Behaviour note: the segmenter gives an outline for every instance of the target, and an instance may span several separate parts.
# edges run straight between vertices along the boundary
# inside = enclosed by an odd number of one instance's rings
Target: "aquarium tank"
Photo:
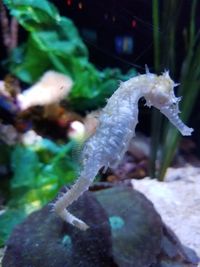
[[[80,0],[0,0],[0,176],[0,266],[5,267],[179,267],[198,267],[200,262],[199,192],[200,188],[200,114],[199,110],[200,92],[200,4],[198,0],[156,0],[130,1],[104,0],[100,1]]]

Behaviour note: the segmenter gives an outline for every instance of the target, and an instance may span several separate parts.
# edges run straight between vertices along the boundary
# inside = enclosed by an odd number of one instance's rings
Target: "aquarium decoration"
[[[115,39],[115,49],[118,54],[125,54],[129,55],[133,53],[134,43],[133,37],[131,36],[117,36]]]
[[[40,80],[28,89],[17,95],[17,101],[19,106],[21,110],[25,110],[31,107],[39,105],[41,106],[55,104],[59,104],[60,101],[66,97],[67,97],[73,85],[73,83],[70,77],[54,71],[47,71],[41,78]]]
[[[130,141],[135,135],[135,128],[138,122],[138,102],[141,97],[145,98],[147,107],[154,106],[169,119],[172,124],[185,136],[191,135],[193,129],[188,127],[182,122],[178,116],[180,111],[178,105],[180,98],[175,96],[174,92],[174,88],[176,85],[170,77],[168,71],[165,71],[162,75],[158,76],[149,72],[148,68],[146,66],[146,74],[141,75],[130,79],[125,82],[121,82],[120,86],[110,98],[108,101],[99,118],[99,124],[94,135],[87,140],[82,151],[82,168],[77,181],[72,188],[58,198],[56,202],[53,205],[53,210],[65,221],[83,230],[87,230],[89,226],[86,223],[72,215],[72,214],[65,209],[82,195],[82,193],[88,189],[100,169],[103,167],[105,172],[108,167],[115,168],[119,164],[128,148]]]

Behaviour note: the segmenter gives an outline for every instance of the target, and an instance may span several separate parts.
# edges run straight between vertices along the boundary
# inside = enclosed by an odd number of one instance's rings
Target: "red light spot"
[[[138,25],[137,24],[136,20],[132,20],[131,24],[132,28],[134,28]]]
[[[72,0],[68,0],[66,1],[68,6],[71,6],[72,4]]]

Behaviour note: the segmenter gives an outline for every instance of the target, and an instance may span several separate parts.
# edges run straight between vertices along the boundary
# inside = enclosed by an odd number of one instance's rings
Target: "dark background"
[[[96,32],[97,40],[96,42],[90,40],[82,34],[82,36],[89,49],[91,61],[100,69],[107,66],[112,67],[119,67],[125,71],[132,67],[136,67],[140,72],[144,71],[144,65],[148,64],[149,68],[153,67],[153,38],[152,11],[152,1],[148,0],[125,0],[121,1],[115,0],[100,0],[96,1],[90,0],[51,0],[58,8],[61,14],[70,18],[71,18],[79,30],[81,35],[83,29],[86,28]],[[183,39],[183,30],[184,26],[188,25],[191,0],[180,0],[179,10],[177,10],[177,15],[179,12],[180,16],[178,25],[177,38],[176,42],[177,46],[177,60],[179,61],[182,57],[184,52]],[[120,35],[123,36],[132,36],[134,44],[133,53],[128,55],[116,53],[114,42],[115,37]],[[165,32],[160,32],[163,37],[165,37]],[[200,16],[197,22],[200,26]],[[80,10],[80,3],[82,4],[82,8]],[[161,6],[163,1],[160,1]]]

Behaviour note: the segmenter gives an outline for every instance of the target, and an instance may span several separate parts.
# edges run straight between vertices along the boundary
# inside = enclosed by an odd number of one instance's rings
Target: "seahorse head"
[[[193,129],[186,126],[181,120],[178,115],[180,113],[179,108],[179,102],[181,99],[181,97],[176,97],[174,93],[174,87],[178,85],[170,78],[169,73],[170,72],[166,71],[161,75],[155,77],[154,81],[150,90],[148,90],[144,96],[147,102],[148,107],[149,106],[153,106],[160,110],[170,121],[182,134],[183,135],[191,135]]]
[[[152,84],[152,87],[148,90],[144,96],[147,102],[147,105],[150,106],[152,105],[159,109],[163,107],[164,106],[168,106],[179,102],[180,98],[177,98],[174,93],[174,87],[177,86],[171,78],[170,78],[168,70],[161,75],[160,76],[154,75],[154,80]]]

